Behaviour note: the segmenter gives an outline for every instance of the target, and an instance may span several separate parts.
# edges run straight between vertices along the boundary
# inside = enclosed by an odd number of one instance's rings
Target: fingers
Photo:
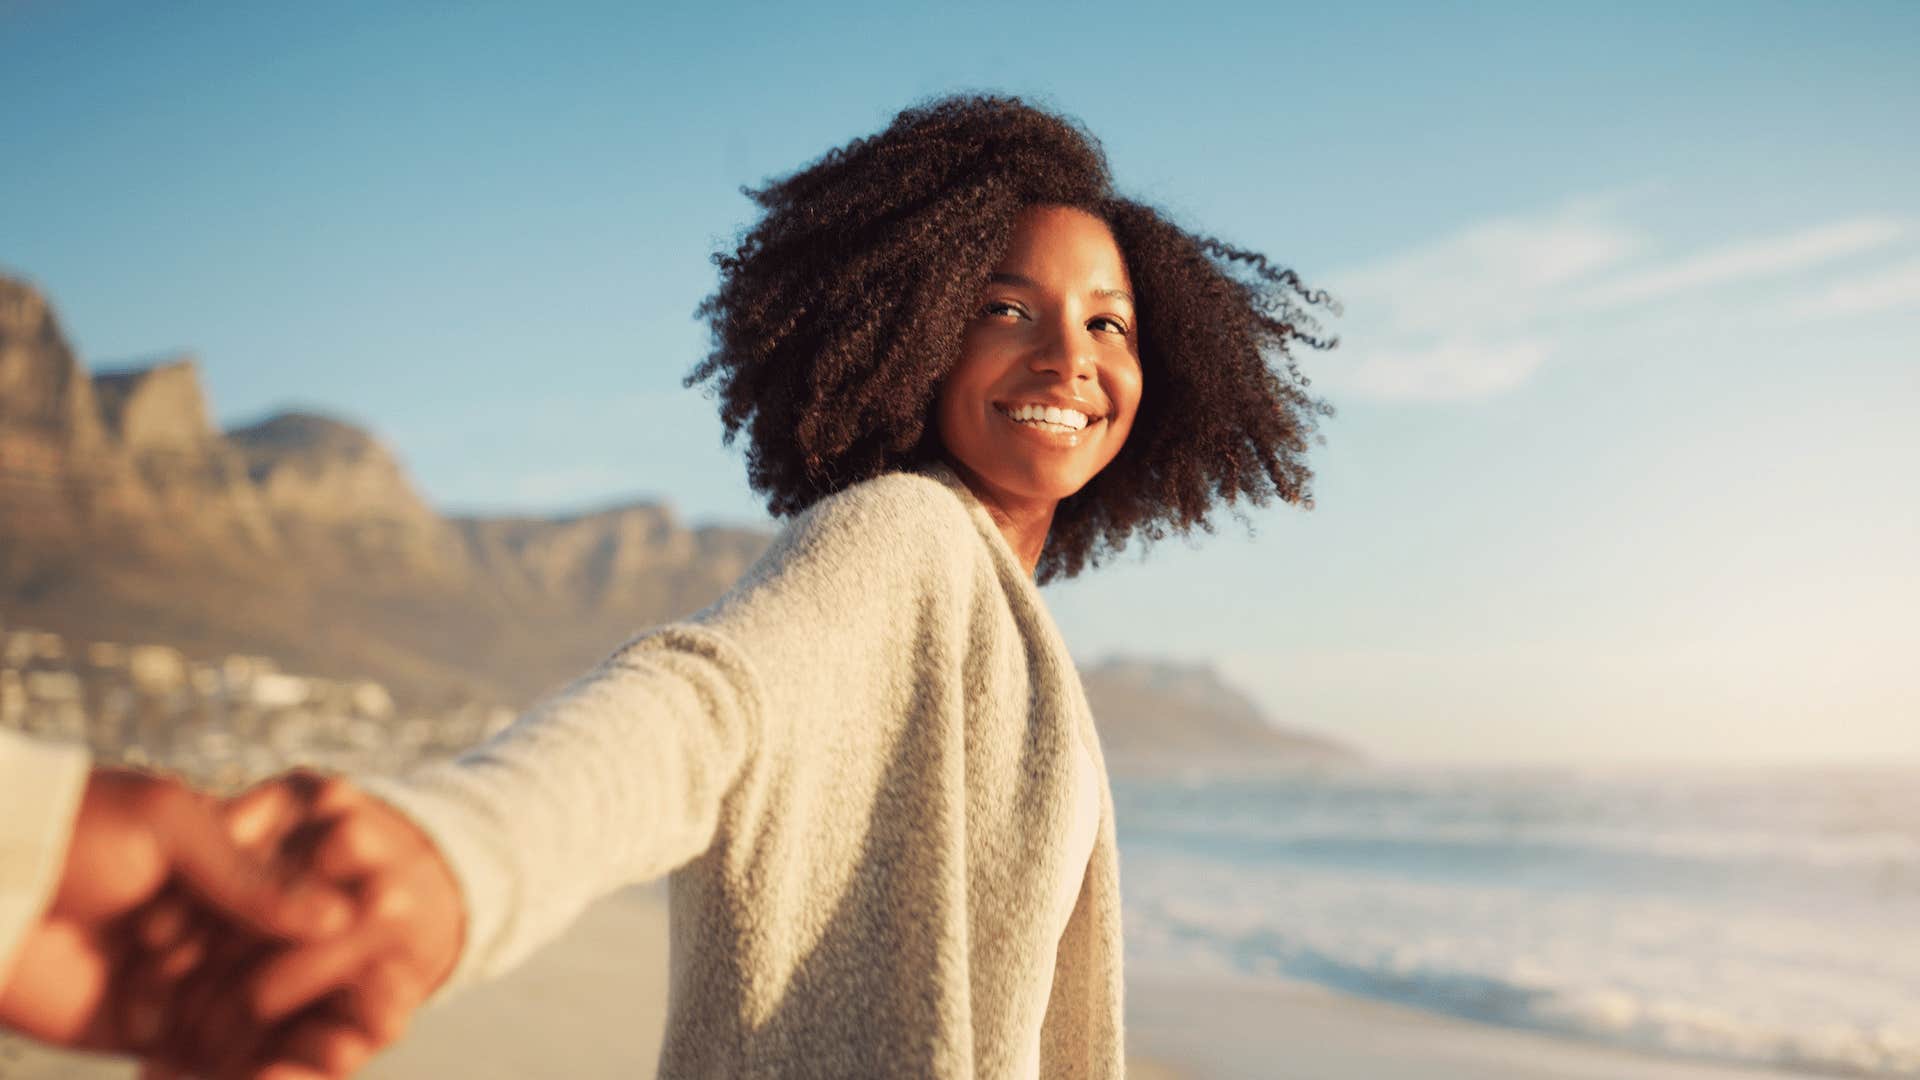
[[[304,804],[290,785],[279,780],[268,780],[228,800],[221,809],[231,837],[237,844],[252,851],[269,851],[278,845],[279,839],[300,821]]]
[[[262,1069],[253,1080],[335,1080],[325,1073],[305,1066],[286,1062],[277,1062]]]
[[[199,897],[224,914],[257,931],[285,938],[313,938],[339,933],[350,924],[353,914],[351,903],[336,888],[305,878],[292,886],[280,880],[235,844],[228,827],[211,806],[197,800],[183,800],[170,804],[170,819],[159,829],[177,871]]]
[[[347,815],[332,823],[317,840],[313,854],[312,869],[325,878],[336,881],[352,881],[387,868],[399,852],[399,845],[391,828],[370,815]]]
[[[368,966],[369,959],[382,944],[366,933],[356,933],[335,941],[315,943],[279,954],[270,960],[250,979],[244,991],[253,1016],[265,1023],[278,1022],[346,983]]]
[[[157,953],[167,950],[179,943],[189,930],[191,914],[187,900],[172,889],[150,904],[137,920],[136,937],[140,945],[150,952]]]
[[[236,990],[248,973],[264,961],[276,947],[270,940],[251,935],[226,932],[214,935],[200,960],[185,976],[170,980],[155,970],[136,975],[138,993],[131,996],[130,1011],[126,1021],[131,1045],[137,1053],[188,1068],[195,1075],[213,1075],[210,1063],[232,1051],[237,1043],[249,1048],[265,1035],[247,1014],[245,1000]],[[158,1009],[164,1018],[156,1038],[134,1038],[148,1034],[146,1009]]]
[[[267,1037],[222,1060],[210,1075],[216,1078],[278,1076],[307,1078],[319,1076],[340,1077],[360,1068],[368,1058],[403,1035],[411,1016],[425,997],[422,988],[398,963],[376,961],[362,970],[349,983],[280,1023]]]
[[[369,1059],[376,1048],[370,1040],[359,1032],[335,1019],[324,1015],[296,1023],[280,1050],[279,1057],[283,1063],[311,1068],[326,1076],[338,1077],[347,1075],[358,1069]]]
[[[323,883],[354,898],[350,921],[336,933],[304,935],[288,949],[246,931],[250,923],[273,931],[268,918],[216,919],[212,946],[164,907],[150,915],[143,940],[158,947],[155,979],[160,986],[187,970],[170,1002],[182,1022],[164,1039],[167,1060],[193,1066],[195,1075],[301,1078],[341,1075],[402,1034],[412,1014],[451,968],[458,949],[464,911],[452,873],[424,835],[396,811],[345,781],[293,774],[266,783],[225,804],[217,815],[229,847],[280,874]],[[235,937],[259,942],[259,951],[236,958],[227,950]],[[204,906],[224,908],[215,895]]]
[[[298,1019],[288,1026],[287,1033],[270,1048],[272,1060],[249,1072],[260,1080],[330,1080],[348,1075],[362,1067],[378,1048],[371,1040],[327,1011],[320,1011]]]
[[[140,956],[125,982],[127,1010],[118,1018],[138,1051],[197,1077],[274,1075],[288,1079],[343,1075],[401,1033],[427,993],[408,929],[418,903],[412,889],[422,842],[393,813],[346,781],[292,773],[265,783],[220,806],[198,799],[168,799],[155,826],[173,866],[175,886],[152,901],[128,927],[129,944]]]
[[[253,851],[274,849],[295,827],[319,817],[335,816],[364,802],[367,797],[342,777],[321,775],[308,770],[293,770],[262,782],[226,802],[221,811],[236,842]]]
[[[215,1073],[217,1080],[233,1077],[303,1080],[341,1077],[359,1069],[375,1052],[392,1040],[380,1038],[357,1026],[354,1014],[362,1009],[353,1002],[370,990],[372,983],[363,977],[352,989],[338,991],[280,1024],[269,1039],[229,1072]]]
[[[156,1052],[164,1041],[169,1028],[180,1026],[181,1009],[175,1003],[188,979],[208,959],[209,939],[204,933],[196,932],[166,951],[149,956],[145,963],[135,962],[116,977],[114,1022],[118,1023],[118,1031],[111,1036],[111,1045],[122,1052],[136,1054]]]
[[[205,960],[209,950],[210,936],[206,930],[198,930],[166,951],[158,954],[156,973],[163,982],[171,984],[185,977]]]
[[[375,1046],[386,1046],[404,1035],[413,1014],[424,1001],[426,990],[397,963],[376,961],[363,972],[355,990],[343,996],[339,1012],[371,1039]]]
[[[217,1032],[200,1040],[203,1045],[227,1045],[230,1056],[224,1056],[217,1077],[243,1062],[291,1056],[297,1062],[326,1071],[338,1066],[342,1050],[338,1033],[322,1040],[312,1018],[323,1013],[335,1028],[356,1033],[367,1054],[400,1038],[429,990],[409,966],[411,958],[404,951],[394,952],[384,936],[370,933],[335,943],[316,943],[282,951],[267,960],[251,978],[245,980],[237,1001],[227,1003],[235,1011],[222,1017]],[[276,1026],[296,1028],[306,1023],[311,1044],[301,1043],[291,1050],[283,1038],[241,1038],[231,1033],[243,1031],[255,1034]]]
[[[119,1043],[131,1052],[144,1052],[156,1046],[165,1034],[167,1023],[167,1001],[174,985],[153,968],[127,976],[122,994]]]
[[[259,1071],[253,1080],[335,1080],[324,1072],[305,1066],[288,1062],[275,1062]]]

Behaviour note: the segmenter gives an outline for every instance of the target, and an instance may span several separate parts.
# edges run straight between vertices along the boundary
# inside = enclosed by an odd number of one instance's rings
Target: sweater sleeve
[[[711,847],[723,801],[757,754],[790,752],[789,725],[795,702],[855,685],[880,663],[892,620],[925,607],[928,596],[953,589],[946,564],[956,546],[939,542],[955,528],[971,529],[964,507],[934,481],[903,473],[860,485],[823,500],[797,519],[726,597],[686,621],[645,632],[487,743],[455,760],[394,780],[368,780],[366,787],[415,821],[443,853],[461,887],[467,915],[465,942],[448,988],[504,973],[562,930],[589,902],[626,884],[661,877]]]
[[[21,939],[48,903],[61,874],[73,821],[87,778],[89,759],[83,747],[32,740],[0,729],[0,989],[6,987],[13,955]]]

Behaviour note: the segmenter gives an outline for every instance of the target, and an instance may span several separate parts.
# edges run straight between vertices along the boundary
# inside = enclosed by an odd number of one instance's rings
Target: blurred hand
[[[116,1053],[142,1053],[158,1037],[170,991],[201,961],[205,943],[186,933],[187,912],[197,906],[208,924],[223,924],[254,941],[312,940],[347,929],[354,911],[344,892],[324,885],[290,886],[234,845],[215,801],[169,778],[103,767],[90,774],[77,812],[63,870],[48,911],[25,935],[0,994],[0,1024],[56,1046]]]
[[[232,800],[224,811],[232,837],[244,849],[292,875],[344,889],[355,899],[354,919],[344,934],[282,946],[229,937],[178,988],[157,1059],[220,1080],[230,1076],[293,1080],[346,1076],[403,1033],[412,1013],[451,974],[464,936],[465,908],[456,880],[434,844],[403,815],[344,780],[295,771],[268,781]]]

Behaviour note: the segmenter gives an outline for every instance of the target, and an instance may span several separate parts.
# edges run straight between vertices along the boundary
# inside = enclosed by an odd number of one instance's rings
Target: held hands
[[[19,943],[12,968],[0,988],[0,1024],[58,1046],[132,1054],[155,1039],[170,983],[200,960],[192,941],[161,955],[144,937],[181,920],[190,901],[218,913],[242,935],[264,941],[318,938],[348,930],[353,914],[349,896],[324,884],[291,885],[265,871],[231,842],[216,802],[173,780],[120,769],[100,768],[90,773],[76,815],[63,870],[48,910]]]
[[[114,769],[97,769],[82,797],[61,881],[46,916],[29,929],[0,988],[0,1024],[58,1046],[145,1057],[148,1077],[264,1077],[275,1080],[344,1076],[401,1033],[412,1012],[450,973],[463,938],[465,912],[456,883],[434,846],[401,814],[344,782],[296,772],[269,781],[223,806],[171,779]]]
[[[287,944],[248,935],[224,934],[187,978],[177,981],[166,1035],[147,1052],[152,1060],[217,1080],[231,1076],[294,1080],[347,1075],[402,1033],[413,1012],[451,973],[462,941],[465,915],[461,894],[448,866],[429,840],[399,812],[341,779],[294,772],[263,783],[229,803],[223,812],[232,836],[244,851],[302,879],[345,890],[353,901],[353,916],[344,933]],[[190,944],[194,930],[179,935]]]

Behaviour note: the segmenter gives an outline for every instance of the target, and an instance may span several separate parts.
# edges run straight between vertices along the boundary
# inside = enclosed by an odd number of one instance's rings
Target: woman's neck
[[[1016,557],[1031,576],[1035,573],[1048,536],[1058,501],[1049,499],[1022,499],[998,490],[960,463],[949,458],[946,463],[970,490],[999,528]]]

